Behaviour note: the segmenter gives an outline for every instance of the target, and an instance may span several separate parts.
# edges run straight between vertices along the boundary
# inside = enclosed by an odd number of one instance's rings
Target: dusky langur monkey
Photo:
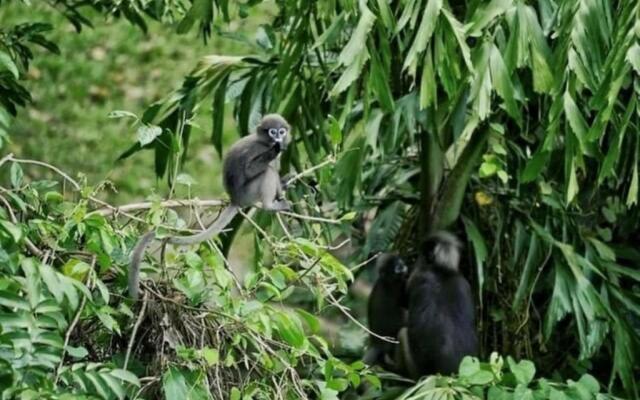
[[[376,259],[376,268],[378,272],[378,277],[368,299],[368,321],[370,330],[380,336],[396,339],[399,331],[407,322],[407,305],[406,286],[408,274],[408,269],[402,258],[396,254],[388,253],[383,253]],[[379,364],[388,369],[393,370],[393,360],[397,345],[370,334],[369,348],[362,360],[369,365]]]
[[[453,234],[443,231],[439,231],[429,236],[408,280],[408,326],[398,334],[400,343],[398,347],[401,353],[397,354],[396,361],[404,364],[404,369],[414,378],[429,374],[449,374],[457,372],[462,358],[468,355],[477,355],[477,338],[475,328],[475,310],[469,283],[459,272],[462,244]]]
[[[223,161],[223,185],[230,198],[230,204],[220,214],[217,220],[202,232],[188,236],[173,236],[165,239],[167,243],[181,246],[199,243],[214,236],[227,226],[238,212],[243,208],[254,206],[257,202],[261,202],[263,209],[273,211],[285,211],[290,209],[289,203],[283,199],[282,184],[279,174],[279,162],[277,158],[281,152],[290,142],[290,126],[284,118],[277,114],[270,114],[263,117],[255,133],[240,139],[231,146]],[[130,296],[134,299],[138,298],[140,264],[146,248],[155,238],[156,234],[155,230],[142,236],[134,248],[130,267],[128,287]]]

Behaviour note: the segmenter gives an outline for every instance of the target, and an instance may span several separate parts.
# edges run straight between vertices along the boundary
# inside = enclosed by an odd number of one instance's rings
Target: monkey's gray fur
[[[176,236],[165,239],[167,243],[177,245],[190,245],[204,241],[218,233],[228,225],[240,209],[253,206],[260,201],[263,209],[273,211],[285,211],[290,209],[289,203],[282,198],[282,187],[279,172],[279,163],[277,158],[280,153],[291,141],[289,124],[283,117],[277,114],[269,114],[264,116],[257,128],[255,133],[242,138],[232,145],[225,157],[223,163],[223,185],[232,203],[223,210],[217,220],[205,230],[197,234],[188,236]],[[130,298],[138,299],[140,263],[146,247],[155,239],[155,231],[151,231],[141,237],[132,252],[132,259],[129,274],[129,290]]]

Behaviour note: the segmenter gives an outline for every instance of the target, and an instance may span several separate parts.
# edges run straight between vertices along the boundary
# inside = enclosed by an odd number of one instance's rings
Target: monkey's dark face
[[[264,117],[257,129],[258,133],[267,137],[272,141],[279,144],[283,147],[286,147],[290,140],[289,136],[290,132],[290,126],[284,118],[277,114],[269,114]]]
[[[379,273],[381,278],[387,281],[403,281],[407,278],[408,274],[408,267],[400,257],[392,255],[381,255],[379,262]]]

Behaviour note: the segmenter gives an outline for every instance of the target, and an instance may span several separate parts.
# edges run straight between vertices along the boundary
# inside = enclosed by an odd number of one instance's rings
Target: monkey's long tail
[[[132,299],[137,300],[139,289],[139,281],[140,265],[145,249],[155,238],[156,232],[152,230],[141,237],[132,252],[132,258],[130,266],[128,281],[129,294]]]
[[[213,223],[205,230],[196,234],[187,236],[176,236],[170,237],[167,241],[168,243],[176,245],[189,245],[199,243],[212,237],[224,229],[231,221],[239,211],[240,207],[231,204],[223,210],[217,220]]]
[[[199,243],[212,237],[224,229],[231,221],[239,211],[240,207],[233,205],[228,205],[221,213],[218,219],[205,230],[196,234],[188,236],[175,236],[167,239],[168,243],[176,245],[189,245]],[[132,299],[137,300],[139,292],[139,282],[140,266],[144,252],[147,247],[156,237],[156,231],[152,230],[141,237],[132,252],[132,256],[129,273],[128,282],[129,294]]]

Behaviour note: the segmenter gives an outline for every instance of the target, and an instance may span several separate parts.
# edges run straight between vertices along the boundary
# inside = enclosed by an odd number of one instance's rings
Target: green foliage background
[[[121,148],[121,163],[110,176],[133,194],[148,193],[150,172],[151,160],[156,176],[168,181],[157,190],[170,196],[194,195],[187,172],[198,180],[207,162],[199,162],[203,150],[209,163],[224,151],[236,130],[246,135],[264,112],[282,112],[295,128],[296,143],[283,159],[284,170],[300,170],[336,158],[335,167],[316,170],[314,189],[305,181],[289,193],[297,213],[330,220],[300,221],[290,233],[267,215],[258,215],[253,260],[255,268],[271,262],[292,269],[281,277],[258,267],[254,271],[270,285],[256,285],[297,307],[335,319],[323,299],[345,296],[351,273],[322,250],[348,237],[356,250],[350,260],[364,259],[370,252],[397,248],[410,260],[415,254],[416,239],[432,229],[448,228],[466,237],[469,245],[465,273],[476,287],[482,352],[485,357],[494,350],[535,361],[548,375],[575,376],[590,372],[577,382],[533,381],[532,366],[509,360],[503,380],[503,360],[495,355],[486,365],[466,360],[456,380],[429,378],[403,394],[405,398],[595,398],[601,387],[618,396],[637,397],[640,304],[638,191],[640,39],[640,6],[637,1],[556,0],[521,1],[363,0],[250,2],[135,0],[91,2],[83,8],[71,1],[52,2],[78,27],[105,16],[125,19],[147,34],[149,46],[159,52],[158,86],[145,81],[142,96],[131,98],[130,89],[152,74],[144,68],[122,71],[153,57],[130,39],[143,36],[125,22],[112,22],[77,37],[79,45],[102,30],[114,33],[112,44],[92,45],[87,52],[98,66],[83,74],[79,62],[64,63],[59,55],[43,55],[40,79],[32,77],[33,93],[44,90],[26,119],[9,117],[29,94],[23,88],[29,54],[9,35],[1,36],[1,138],[13,140],[12,149],[89,170],[97,180],[105,176]],[[361,379],[378,380],[358,363],[344,363],[301,332],[301,322],[270,312],[280,340],[293,346],[288,361],[308,357],[317,366],[281,386],[269,384],[269,374],[280,371],[269,364],[245,396],[267,396],[287,387],[286,395],[300,396],[298,382],[322,398],[351,397]],[[11,273],[34,278],[36,266],[19,255],[27,236],[49,247],[37,222],[49,211],[40,204],[41,189],[25,187],[17,166],[6,172],[14,187],[8,207],[22,208],[22,229],[17,219],[5,214],[4,239],[13,246]],[[72,232],[66,217],[111,234],[120,246],[110,246],[86,244],[105,272],[122,276],[132,227],[110,219],[97,221],[70,210],[100,206],[92,196],[103,196],[103,190],[80,188],[66,210],[59,210],[61,230]],[[158,280],[162,293],[167,283],[200,308],[217,291],[202,282],[221,261],[198,262],[206,248],[197,254],[168,260],[180,270],[173,280]],[[205,363],[197,367],[191,363],[214,356],[194,342],[176,351],[174,360],[183,370],[162,369],[165,395],[169,381],[219,389]],[[55,121],[69,109],[52,98],[65,94],[101,114],[82,113],[76,141],[49,139],[63,150],[59,161],[29,131],[38,124],[47,132],[67,131],[71,124]],[[4,306],[38,314],[38,301],[22,298],[22,278],[9,278]],[[8,24],[5,31],[55,51],[71,34],[41,36],[44,26],[17,31]],[[152,224],[182,229],[186,223],[175,213],[155,205],[148,217]],[[62,246],[69,251],[84,251],[84,227]],[[176,67],[187,75],[180,86],[161,78]],[[9,18],[19,20],[24,1],[0,8]],[[62,281],[74,274],[72,258],[53,262],[63,268]],[[112,332],[114,325],[98,313],[86,316]],[[81,277],[93,305],[98,293],[94,289],[86,274]],[[115,108],[129,110],[115,114],[123,119],[107,124],[104,116]],[[63,85],[35,85],[48,75],[63,80]],[[58,303],[67,304],[67,320],[77,307],[49,290]],[[165,35],[171,29],[210,40],[204,46],[191,36]],[[96,48],[132,54],[130,58],[107,57]],[[258,348],[266,349],[247,330],[239,334]],[[233,233],[221,239],[223,253],[235,242]],[[120,91],[107,85],[120,73],[124,76]],[[105,354],[122,351],[122,345],[102,345]],[[303,261],[298,266],[292,254],[273,250],[290,247]],[[258,297],[259,305],[270,310],[272,297]],[[253,327],[269,337],[269,321]],[[316,256],[324,267],[308,276]],[[61,108],[52,118],[44,107],[51,104]],[[260,293],[249,284],[244,301]],[[230,364],[233,377],[244,377],[241,368]],[[215,186],[195,187],[201,197]],[[55,382],[46,386],[53,392],[66,389]],[[237,21],[249,21],[244,36]],[[92,83],[72,84],[78,75]],[[43,16],[57,26],[63,19]],[[121,133],[102,141],[112,129]],[[233,336],[231,349],[243,341]],[[312,276],[328,285],[313,285]],[[108,291],[122,290],[115,281]],[[202,264],[213,268],[197,273]]]

